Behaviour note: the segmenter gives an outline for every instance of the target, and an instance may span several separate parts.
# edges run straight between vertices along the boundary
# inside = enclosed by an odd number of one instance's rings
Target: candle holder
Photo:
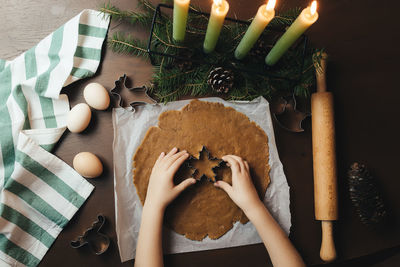
[[[235,47],[230,47],[229,50],[232,50],[232,58],[229,60],[228,67],[225,61],[225,66],[234,70],[250,74],[254,74],[277,79],[282,79],[293,82],[293,86],[300,80],[304,70],[304,65],[308,44],[308,38],[303,34],[291,49],[300,47],[299,51],[301,54],[300,60],[298,67],[297,75],[290,77],[280,74],[280,68],[279,64],[272,66],[265,65],[264,57],[260,62],[253,62],[248,59],[238,60],[235,59],[234,55],[234,51],[236,47],[236,44],[231,44]],[[153,38],[156,38],[154,34],[154,30],[157,18],[162,16],[162,9],[172,10],[174,6],[162,3],[157,5],[153,17],[150,30],[150,33],[147,45],[147,50],[151,63],[155,66],[155,61],[154,57],[155,55],[163,57],[167,57],[183,61],[200,64],[215,65],[219,65],[214,61],[208,60],[208,55],[199,50],[196,50],[197,53],[201,53],[201,57],[190,57],[158,51],[153,44]],[[273,26],[268,26],[268,32],[275,41],[285,32],[285,28]],[[225,20],[234,23],[245,25],[250,25],[250,21],[245,21],[233,18],[226,17]],[[201,15],[209,17],[210,13],[199,11],[189,8],[189,14]],[[259,38],[262,39],[264,34]]]

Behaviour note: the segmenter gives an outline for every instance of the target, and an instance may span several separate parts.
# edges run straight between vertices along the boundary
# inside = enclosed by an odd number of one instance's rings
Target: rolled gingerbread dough
[[[133,179],[140,199],[143,205],[146,197],[147,188],[152,168],[160,152],[168,152],[174,147],[187,151],[197,158],[204,145],[213,157],[220,158],[224,155],[231,154],[237,155],[248,161],[251,171],[251,176],[261,200],[264,196],[268,185],[270,181],[269,176],[270,167],[268,163],[269,157],[268,138],[264,131],[255,123],[250,121],[247,116],[235,110],[220,103],[214,103],[194,100],[180,110],[166,111],[159,116],[158,126],[151,127],[147,132],[141,144],[133,157],[134,167]],[[207,235],[212,239],[217,239],[230,230],[235,222],[239,221],[244,224],[249,221],[239,207],[237,207],[223,190],[216,188],[207,179],[203,179],[185,191],[169,205],[166,211],[165,223],[168,227],[192,240],[203,240]],[[183,164],[173,180],[177,183],[189,177],[194,172]],[[217,172],[217,177],[231,184],[231,172],[229,168],[220,168]]]

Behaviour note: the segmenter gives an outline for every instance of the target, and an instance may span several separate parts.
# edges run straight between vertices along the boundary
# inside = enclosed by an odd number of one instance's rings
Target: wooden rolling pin
[[[312,121],[313,166],[314,172],[314,191],[315,213],[316,220],[320,220],[322,228],[322,240],[320,252],[321,259],[327,262],[333,261],[336,257],[336,252],[333,237],[333,221],[338,219],[337,184],[336,164],[335,141],[334,111],[333,102],[333,96],[331,92],[327,92],[326,87],[326,80],[325,76],[326,66],[326,54],[323,54],[320,66],[316,68],[317,88],[317,92],[313,94],[311,99]]]

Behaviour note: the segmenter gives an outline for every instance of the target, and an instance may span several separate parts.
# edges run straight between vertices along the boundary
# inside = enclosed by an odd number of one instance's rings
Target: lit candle
[[[176,41],[180,42],[184,41],[188,12],[190,0],[174,0],[173,19],[173,39]]]
[[[204,53],[208,53],[212,52],[215,48],[222,27],[227,13],[229,9],[229,5],[227,1],[223,0],[214,0],[212,6],[211,13],[204,42],[203,47]]]
[[[317,6],[317,2],[313,1],[310,7],[305,8],[294,22],[288,29],[285,33],[278,41],[266,57],[265,60],[266,64],[270,66],[274,65],[281,57],[292,45],[318,18],[318,14],[316,11]]]
[[[274,9],[276,0],[268,0],[268,4],[260,6],[256,15],[241,41],[235,51],[235,59],[243,59],[251,49],[265,28],[274,17],[275,15],[275,11]]]

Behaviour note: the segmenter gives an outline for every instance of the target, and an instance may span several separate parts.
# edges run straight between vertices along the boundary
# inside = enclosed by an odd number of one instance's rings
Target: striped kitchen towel
[[[60,94],[61,89],[76,80],[93,75],[97,70],[101,57],[101,50],[109,24],[108,16],[92,10],[85,10],[44,39],[34,47],[11,61],[0,60],[0,266],[37,266],[61,231],[92,192],[93,186],[89,183],[64,162],[49,152],[66,129],[66,117],[69,110],[68,97]]]

